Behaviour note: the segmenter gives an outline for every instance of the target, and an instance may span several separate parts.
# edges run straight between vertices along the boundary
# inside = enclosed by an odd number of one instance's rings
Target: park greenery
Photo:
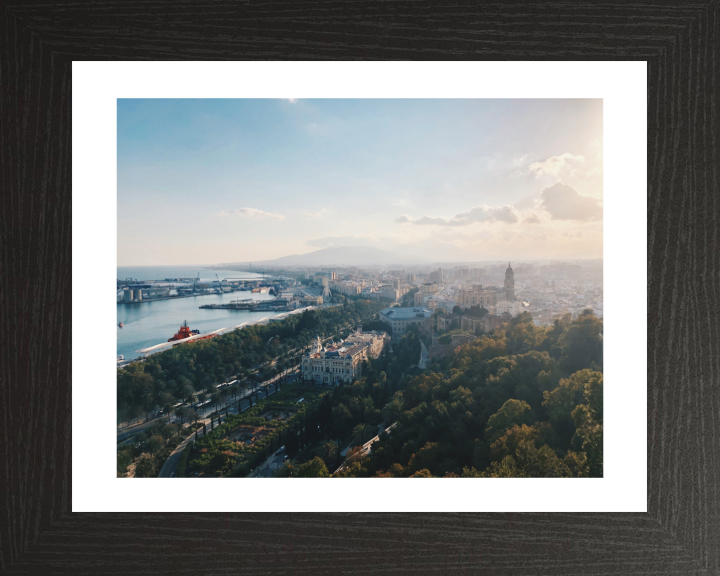
[[[314,337],[346,336],[357,324],[372,320],[383,306],[379,301],[343,299],[342,305],[290,315],[281,321],[246,327],[211,339],[184,344],[150,356],[143,361],[134,362],[117,372],[117,408],[119,421],[145,416],[159,410],[167,415],[178,402],[190,402],[200,396],[210,396],[216,384],[233,377],[254,385],[299,362],[300,356]]]
[[[309,425],[313,418],[323,394],[322,389],[310,390],[299,384],[288,384],[272,396],[261,399],[252,407],[238,414],[227,415],[219,425],[206,426],[204,435],[199,437],[186,458],[186,464],[182,471],[187,477],[200,476],[209,477],[246,476],[284,444],[289,456],[294,458],[308,443],[316,440]],[[283,420],[266,419],[263,415],[280,411],[293,414],[288,418]],[[296,403],[302,397],[303,403]]]
[[[587,311],[574,320],[568,315],[557,318],[549,328],[536,326],[527,312],[512,319],[508,324],[465,345],[459,346],[451,357],[423,371],[412,364],[418,336],[413,330],[393,345],[393,351],[378,360],[372,360],[361,377],[349,386],[337,387],[322,397],[318,414],[323,437],[294,464],[279,470],[278,476],[323,476],[332,473],[343,460],[337,450],[348,442],[357,447],[367,440],[368,432],[394,425],[390,433],[381,433],[369,456],[360,458],[351,450],[350,457],[334,476],[341,477],[601,477],[603,473],[603,384],[602,321]]]
[[[164,463],[170,454],[185,437],[178,425],[158,420],[145,430],[119,445],[117,449],[117,477],[125,477],[130,471],[134,477],[157,477]]]
[[[280,477],[603,477],[603,323],[588,310],[575,319],[569,314],[556,318],[551,326],[536,326],[530,314],[524,312],[497,329],[460,346],[425,369],[419,368],[422,335],[414,325],[392,343],[380,357],[364,361],[361,376],[347,385],[331,386],[309,383],[285,384],[270,397],[260,398],[244,412],[199,425],[206,432],[189,444],[180,458],[178,477],[245,477],[283,447],[290,461],[274,473]],[[276,370],[295,363],[317,333],[322,337],[343,337],[359,323],[366,330],[389,328],[375,318],[382,305],[377,301],[343,299],[340,306],[294,315],[280,322],[246,328],[211,340],[176,347],[118,371],[118,411],[126,416],[207,394],[218,405],[219,399],[212,385],[233,376],[255,384],[270,374],[269,364]],[[170,452],[191,432],[180,433],[179,426],[158,422],[127,444],[118,445],[118,475],[125,474],[133,463],[135,477],[156,476]],[[271,413],[284,413],[283,419],[267,418]],[[483,315],[486,311],[478,306],[473,315]],[[188,420],[198,420],[196,414],[185,414]],[[374,439],[369,451],[362,446]]]

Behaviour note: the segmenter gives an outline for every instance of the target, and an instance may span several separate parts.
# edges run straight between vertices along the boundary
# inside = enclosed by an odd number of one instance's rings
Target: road
[[[282,453],[276,452],[268,458],[257,468],[252,471],[248,476],[250,478],[267,478],[272,477],[274,471],[282,466],[285,461],[285,452],[283,451]]]
[[[425,345],[421,339],[421,353],[420,360],[418,366],[422,369],[426,368],[429,361],[429,353]]]
[[[175,475],[181,454],[187,444],[195,439],[195,434],[194,432],[184,440],[170,455],[168,459],[163,466],[158,477],[163,478],[175,477]],[[237,404],[235,404],[229,408],[226,414],[238,414],[239,411],[244,411],[250,407],[249,395],[239,400]],[[211,418],[206,418],[197,422],[204,423],[209,430],[211,422]],[[271,385],[275,379],[262,384],[263,388]],[[288,383],[294,381],[295,375],[288,376]],[[268,390],[268,397],[275,393],[274,386],[272,390]],[[257,402],[257,398],[262,399],[266,397],[260,394],[253,403],[254,406]],[[198,439],[203,435],[202,430],[198,430]],[[270,465],[269,460],[261,466]],[[225,411],[221,408],[221,414]]]
[[[163,416],[124,428],[118,428],[117,437],[117,442],[119,443],[145,430],[158,422],[166,421],[172,423],[177,422],[177,418],[173,415],[169,416]],[[215,411],[215,406],[209,406],[198,411],[201,418],[205,418]],[[275,380],[282,379],[281,375],[280,375],[262,383],[258,387],[258,391],[267,386],[273,386]],[[288,369],[288,380],[300,368],[299,364]],[[227,404],[227,400],[222,406],[221,411]],[[243,391],[247,392],[248,388]]]

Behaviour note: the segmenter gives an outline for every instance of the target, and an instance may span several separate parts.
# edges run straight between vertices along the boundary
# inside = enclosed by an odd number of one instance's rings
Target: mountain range
[[[327,266],[412,265],[444,262],[479,261],[478,255],[449,244],[438,243],[431,246],[396,245],[383,249],[372,246],[334,246],[303,254],[293,254],[270,260],[258,261],[253,261],[253,266],[281,267],[286,266]],[[247,262],[239,263],[224,263],[223,266],[234,266],[247,264]]]

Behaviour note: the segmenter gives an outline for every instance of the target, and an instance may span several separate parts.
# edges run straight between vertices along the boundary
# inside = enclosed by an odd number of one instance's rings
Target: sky
[[[177,265],[261,261],[336,246],[371,246],[397,253],[422,254],[449,261],[536,260],[602,257],[602,100],[372,99],[261,99],[213,100],[119,99],[118,110],[118,265]]]

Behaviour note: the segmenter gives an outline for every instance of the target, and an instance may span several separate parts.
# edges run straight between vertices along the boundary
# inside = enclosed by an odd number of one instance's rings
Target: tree
[[[220,391],[220,396],[224,404],[225,403],[226,403],[229,392],[228,388],[227,387],[223,387]]]
[[[329,478],[330,474],[324,461],[320,457],[316,457],[311,460],[300,465],[297,469],[296,477],[317,478]]]
[[[382,415],[386,423],[391,423],[397,420],[397,419],[402,412],[404,404],[403,401],[403,396],[402,392],[396,392],[391,401],[386,404],[382,411]]]
[[[324,443],[319,447],[318,452],[319,456],[320,456],[329,468],[334,469],[337,467],[337,463],[339,456],[339,448],[337,442],[329,441]]]
[[[291,430],[285,440],[286,451],[289,457],[292,458],[296,456],[299,452],[300,448],[300,441],[296,430]]]
[[[215,406],[215,409],[217,412],[220,401],[220,396],[217,392],[213,392],[211,395],[211,404]]]
[[[182,425],[184,423],[184,419],[187,413],[187,408],[182,406],[181,406],[176,409],[175,409],[174,413],[177,419],[179,419]]]
[[[361,423],[356,426],[352,431],[353,441],[354,445],[358,446],[363,444],[369,440],[375,435],[374,430],[370,428],[367,424]]]
[[[352,424],[353,417],[347,406],[342,403],[340,403],[332,408],[333,433],[336,438],[341,438],[345,437],[350,433]]]
[[[590,312],[582,314],[579,318],[571,323],[562,333],[558,340],[558,344],[562,350],[560,359],[563,367],[567,372],[572,373],[585,368],[591,368],[602,371],[603,361],[603,342],[602,337],[603,323]]]
[[[151,454],[155,454],[161,448],[165,446],[165,441],[162,436],[156,435],[152,435],[148,440],[146,444],[147,449]]]
[[[185,377],[181,390],[182,397],[185,402],[192,402],[195,391],[194,387],[192,385],[191,381],[186,378]]]
[[[194,425],[199,419],[199,416],[198,412],[194,409],[188,409],[188,412],[186,416],[190,422],[191,421]]]
[[[161,433],[162,437],[169,441],[171,439],[177,435],[179,430],[178,426],[174,424],[167,424],[162,428]]]
[[[531,408],[526,402],[514,399],[510,399],[504,403],[500,409],[488,419],[488,423],[486,429],[486,433],[489,443],[494,442],[508,430],[517,425],[525,424],[529,424],[534,420]]]
[[[581,451],[585,454],[587,459],[588,473],[589,477],[603,477],[603,426],[594,420],[594,414],[591,408],[585,405],[579,405],[573,410],[572,415],[576,427],[576,431],[572,441],[573,447]]]
[[[128,466],[132,460],[132,449],[119,449],[117,453],[117,473],[119,477],[123,476],[126,472]]]
[[[138,461],[135,470],[134,477],[139,478],[147,478],[156,477],[158,473],[157,467],[154,458],[146,455],[145,457],[138,459]]]
[[[575,432],[576,428],[572,413],[576,406],[587,401],[585,394],[586,388],[588,389],[588,398],[591,398],[596,406],[601,405],[602,385],[603,376],[601,372],[585,369],[572,374],[568,379],[561,379],[559,385],[553,390],[544,392],[543,406],[546,407],[550,422],[568,447],[571,439]],[[599,408],[601,413],[603,409]]]

